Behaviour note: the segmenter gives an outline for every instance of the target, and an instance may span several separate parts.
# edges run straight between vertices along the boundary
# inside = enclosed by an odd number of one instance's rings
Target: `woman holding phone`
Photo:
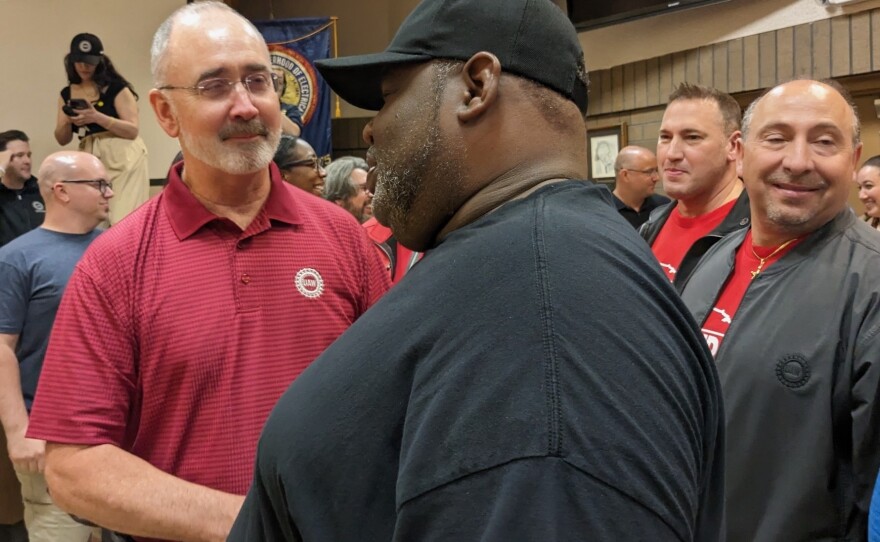
[[[131,84],[117,72],[109,58],[103,52],[103,46],[99,38],[93,34],[83,33],[73,37],[69,54],[65,56],[64,63],[69,85],[61,90],[58,106],[57,122],[54,135],[60,145],[69,144],[75,132],[79,138],[79,149],[97,156],[103,163],[113,184],[114,197],[110,201],[110,225],[114,224],[147,200],[149,196],[149,178],[146,159],[147,153],[146,147],[139,135],[137,96]]]

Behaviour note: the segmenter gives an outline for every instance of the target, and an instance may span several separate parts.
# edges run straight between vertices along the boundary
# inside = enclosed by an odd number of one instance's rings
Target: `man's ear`
[[[736,130],[728,137],[727,148],[727,156],[729,161],[738,161],[741,159],[743,152],[743,140],[741,131]]]
[[[161,91],[157,89],[152,89],[149,93],[149,97],[150,103],[154,110],[158,122],[162,128],[170,137],[175,138],[179,136],[179,127],[176,117],[173,113],[172,108],[167,96]]]
[[[64,203],[68,203],[71,199],[66,187],[63,182],[56,182],[52,187],[55,199]]]
[[[500,61],[494,54],[483,51],[475,54],[466,62],[461,75],[464,81],[466,93],[458,113],[459,120],[465,123],[474,120],[480,116],[494,104],[498,95],[500,80],[502,71]]]

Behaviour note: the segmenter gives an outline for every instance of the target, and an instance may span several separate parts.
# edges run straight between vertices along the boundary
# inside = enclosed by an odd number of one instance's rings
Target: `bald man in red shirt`
[[[54,499],[63,509],[110,529],[135,535],[137,540],[225,540],[251,481],[257,438],[273,404],[296,377],[387,290],[390,280],[363,230],[342,208],[286,184],[271,161],[281,133],[281,114],[266,43],[252,24],[222,3],[192,3],[175,12],[157,31],[153,48],[154,87],[149,98],[161,126],[171,137],[179,137],[184,159],[173,168],[164,191],[111,229],[87,253],[73,275],[59,311],[39,385],[28,435],[48,441],[46,477]]]

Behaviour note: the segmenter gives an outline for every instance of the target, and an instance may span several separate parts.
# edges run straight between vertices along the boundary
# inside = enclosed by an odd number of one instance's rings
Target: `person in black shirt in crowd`
[[[0,134],[0,246],[4,245],[19,236],[41,225],[45,216],[45,208],[36,179],[31,173],[32,167],[32,154],[30,149],[28,136],[20,130],[8,130]]]
[[[76,133],[79,137],[79,150],[93,154],[105,165],[114,188],[115,197],[110,202],[109,224],[115,224],[149,199],[149,179],[146,147],[139,135],[139,116],[134,88],[116,69],[110,59],[104,52],[101,40],[93,34],[81,33],[72,38],[69,52],[63,60],[69,85],[60,91],[54,135],[59,145],[67,145]]]
[[[334,91],[355,106],[380,111],[363,132],[377,160],[374,214],[406,247],[427,253],[398,284],[322,354],[282,396],[266,424],[258,448],[254,482],[230,534],[229,541],[545,541],[719,540],[723,522],[723,416],[715,367],[696,326],[638,234],[618,217],[606,188],[585,181],[587,80],[582,51],[574,27],[551,0],[424,0],[405,21],[386,52],[317,62],[319,69]]]
[[[651,211],[657,207],[669,202],[669,198],[654,193],[655,186],[659,180],[659,175],[656,157],[650,150],[637,146],[627,146],[620,151],[615,161],[616,184],[613,191],[614,203],[619,213],[631,224],[637,229],[648,220]]]

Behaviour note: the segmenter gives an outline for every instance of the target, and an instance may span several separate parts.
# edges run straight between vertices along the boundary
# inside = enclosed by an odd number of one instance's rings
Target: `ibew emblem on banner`
[[[289,116],[289,111],[295,108],[299,110],[303,124],[308,124],[316,110],[319,99],[317,94],[316,73],[312,65],[305,57],[294,50],[278,45],[269,45],[270,55],[273,71],[282,77],[281,106],[285,114]]]

